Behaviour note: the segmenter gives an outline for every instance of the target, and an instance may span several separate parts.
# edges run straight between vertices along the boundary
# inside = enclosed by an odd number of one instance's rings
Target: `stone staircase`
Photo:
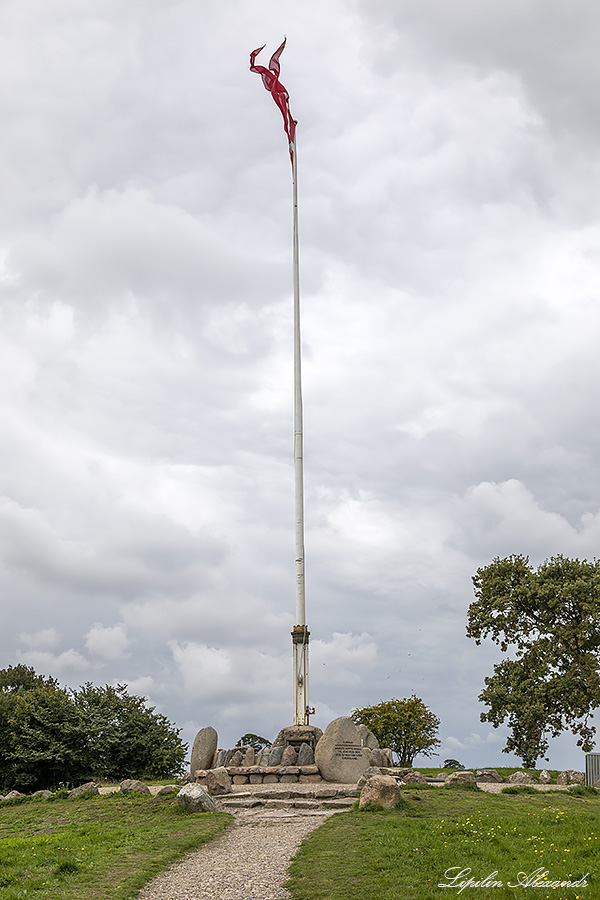
[[[269,789],[265,787],[253,791],[243,790],[215,798],[221,810],[232,812],[251,809],[282,810],[288,809],[297,810],[331,811],[348,809],[353,806],[357,798],[355,785],[337,785],[333,787],[310,786],[306,785],[301,788]],[[274,784],[271,788],[279,788]]]

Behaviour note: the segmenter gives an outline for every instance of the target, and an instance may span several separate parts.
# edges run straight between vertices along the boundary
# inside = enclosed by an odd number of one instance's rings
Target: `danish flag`
[[[286,38],[271,57],[268,68],[255,64],[256,57],[263,50],[266,44],[250,53],[250,71],[255,72],[261,75],[265,89],[269,91],[282,114],[284,122],[284,129],[288,138],[290,156],[293,166],[293,158],[296,122],[292,117],[289,107],[289,95],[287,90],[279,80],[280,70],[279,58],[286,44]]]

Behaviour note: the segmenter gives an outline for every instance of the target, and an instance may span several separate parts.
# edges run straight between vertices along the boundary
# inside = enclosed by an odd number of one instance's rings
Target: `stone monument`
[[[319,769],[323,780],[333,783],[355,784],[370,764],[370,750],[364,746],[358,729],[351,717],[341,717],[334,720],[328,725],[315,750],[315,763]]]
[[[307,725],[301,725],[297,726],[289,726],[281,729],[271,747],[283,746],[282,747],[292,746],[298,751],[303,743],[307,744],[314,750],[323,733],[321,729],[315,726]]]

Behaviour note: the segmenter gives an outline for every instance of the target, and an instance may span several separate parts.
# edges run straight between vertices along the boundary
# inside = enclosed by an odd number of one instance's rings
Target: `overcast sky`
[[[527,553],[535,564],[556,553],[591,559],[599,553],[600,519],[599,325],[600,219],[598,3],[594,0],[330,0],[85,0],[5,0],[0,6],[0,455],[0,667],[23,662],[67,685],[127,683],[192,738],[200,727],[213,725],[224,748],[249,730],[271,739],[292,719],[291,631],[295,609],[292,410],[291,170],[281,115],[249,64],[249,52],[265,43],[262,64],[288,35],[280,70],[298,126],[305,442],[307,620],[311,634],[310,699],[320,727],[355,707],[416,693],[441,718],[439,760],[452,756],[468,766],[520,764],[500,751],[506,734],[480,722],[479,692],[499,655],[489,642],[478,647],[464,636],[474,572],[500,554]],[[583,769],[584,757],[568,734],[551,744],[551,766]]]

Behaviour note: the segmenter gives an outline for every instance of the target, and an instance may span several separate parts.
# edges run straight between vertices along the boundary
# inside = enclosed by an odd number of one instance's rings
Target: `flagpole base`
[[[308,698],[309,650],[309,640],[310,634],[306,625],[296,625],[291,633],[293,648],[293,664],[294,686],[293,709],[293,722],[294,726],[309,725],[309,717],[315,711],[310,709]]]

